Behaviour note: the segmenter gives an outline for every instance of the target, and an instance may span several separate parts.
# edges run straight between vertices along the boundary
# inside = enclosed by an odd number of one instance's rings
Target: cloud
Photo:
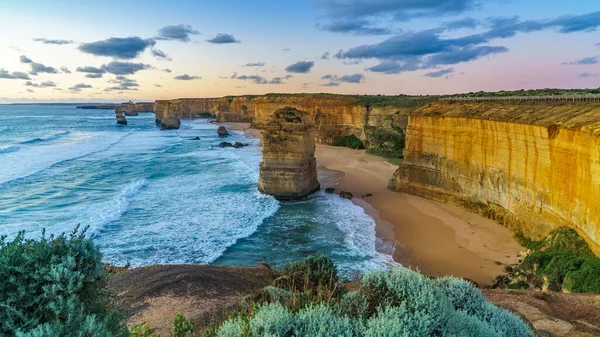
[[[21,55],[20,57],[20,61],[21,63],[25,63],[28,64],[33,62],[33,61],[24,55]]]
[[[105,91],[138,91],[137,87],[139,87],[139,85],[136,80],[133,80],[128,78],[124,76],[116,76],[114,80],[109,80],[108,83],[112,83],[119,84],[116,86],[108,87],[103,90]]]
[[[575,65],[589,65],[596,64],[600,63],[600,56],[596,56],[594,57],[588,57],[578,60],[566,63],[562,63],[564,64]]]
[[[16,79],[31,80],[30,76],[26,73],[22,72],[9,72],[5,70],[0,68],[0,79]]]
[[[31,89],[26,89],[27,92],[32,93],[35,91]]]
[[[326,52],[322,54],[321,59],[330,59],[330,53],[328,52]]]
[[[311,69],[314,65],[314,61],[300,61],[286,67],[285,69],[287,72],[294,73],[309,73]]]
[[[327,31],[335,33],[340,33],[351,34],[359,36],[368,35],[386,35],[391,34],[391,30],[385,28],[369,27],[371,24],[371,22],[364,20],[346,20],[342,21],[338,20],[331,23],[322,25],[317,24],[317,28]]]
[[[71,40],[58,39],[54,39],[38,38],[34,38],[33,41],[41,42],[45,44],[51,44],[60,45],[71,44],[75,42]]]
[[[86,66],[84,67],[77,67],[76,70],[78,72],[92,73],[97,74],[101,74],[107,72],[101,67],[99,68],[91,66]]]
[[[328,74],[321,77],[321,79],[330,81],[328,83],[321,85],[324,86],[339,86],[339,84],[343,82],[348,83],[361,83],[364,79],[364,75],[356,73],[357,74],[339,76],[335,75]]]
[[[213,38],[205,41],[207,42],[217,44],[240,43],[240,41],[235,39],[232,35],[229,34],[219,33]]]
[[[52,81],[46,81],[39,84],[31,82],[32,81],[27,81],[25,84],[25,86],[29,86],[38,88],[49,87],[56,87],[56,84]]]
[[[237,75],[237,73],[234,73],[231,77],[232,79],[236,79],[245,81],[250,80],[257,84],[267,84],[268,82],[268,80],[262,76],[254,75],[246,76],[248,75]]]
[[[365,69],[372,72],[380,72],[386,74],[396,74],[405,71],[403,67],[399,63],[395,62],[387,61],[383,61],[377,65],[369,68]]]
[[[29,73],[29,74],[33,75],[37,75],[39,73],[48,73],[55,74],[59,72],[54,68],[49,66],[42,65],[44,64],[32,62],[31,64],[30,62],[31,69]]]
[[[586,73],[588,72],[584,73],[581,73],[581,74],[577,76],[581,78],[596,77],[599,75],[597,74]]]
[[[171,61],[171,58],[167,57],[169,56],[161,50],[157,49],[152,49],[151,52],[152,54],[155,58],[164,60]]]
[[[437,71],[427,73],[423,76],[425,76],[433,78],[443,77],[444,76],[454,72],[454,69],[452,68],[447,68],[449,69],[444,69]]]
[[[169,73],[173,72],[172,71],[171,69],[167,68],[163,69],[162,71]]]
[[[180,25],[172,25],[161,28],[158,32],[157,40],[175,40],[183,42],[190,42],[190,35],[196,35],[201,34],[196,30],[195,30],[189,25],[178,24]]]
[[[324,9],[326,15],[337,18],[341,17],[350,19],[354,18],[390,16],[397,20],[404,21],[419,17],[437,17],[447,15],[455,15],[476,8],[478,0],[448,0],[444,1],[430,0],[411,0],[405,1],[383,0],[348,0],[344,1],[334,0],[318,0],[317,5]]]
[[[291,51],[291,49],[289,48],[283,48],[282,51],[287,52],[287,51]]]
[[[462,19],[461,19],[444,23],[442,27],[449,31],[457,30],[465,28],[471,28],[469,29],[477,28],[480,24],[480,22],[473,18],[467,17]]]
[[[194,80],[201,79],[201,77],[197,76],[191,76],[187,74],[183,74],[185,75],[181,75],[174,77],[174,79],[179,80],[186,80],[186,81],[190,80]]]
[[[272,79],[269,82],[269,84],[286,84],[283,82],[283,78],[279,77],[276,77]]]
[[[247,67],[261,67],[265,66],[265,62],[251,62],[244,65]]]
[[[154,84],[155,87],[162,87],[162,85],[158,84]]]
[[[98,78],[102,78],[103,76],[103,74],[101,73],[89,73],[84,76],[87,78],[95,79]]]
[[[119,75],[126,75],[133,74],[138,71],[152,68],[150,65],[139,63],[122,62],[118,61],[113,61],[101,67],[108,73]]]
[[[495,54],[508,52],[508,49],[502,46],[483,46],[475,47],[467,46],[465,47],[453,47],[443,52],[435,54],[428,58],[424,65],[425,69],[438,66],[439,65],[448,65],[471,61],[478,59],[482,57]]]
[[[63,73],[67,73],[68,74],[72,72],[68,69],[69,68],[63,66],[63,67],[60,68],[60,69]]]
[[[131,59],[135,58],[147,48],[155,45],[156,41],[151,39],[142,39],[139,37],[115,38],[114,37],[108,39],[94,42],[81,44],[78,48],[80,51],[97,56],[104,56],[113,57],[119,59]]]
[[[82,88],[83,89],[93,88],[91,85],[82,83],[78,83],[80,84],[77,84],[72,87],[71,87],[67,89],[73,92],[80,92]]]

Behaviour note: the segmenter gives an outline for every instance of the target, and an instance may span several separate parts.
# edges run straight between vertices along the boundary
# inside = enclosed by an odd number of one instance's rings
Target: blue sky
[[[3,0],[0,4],[0,102],[57,101],[97,101],[148,100],[184,97],[204,97],[275,92],[323,92],[363,94],[431,94],[489,90],[556,87],[571,88],[600,87],[600,2],[587,0],[523,0],[348,0],[166,1],[50,1]]]

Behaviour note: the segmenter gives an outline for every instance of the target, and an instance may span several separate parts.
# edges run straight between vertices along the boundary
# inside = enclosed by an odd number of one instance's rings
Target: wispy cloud
[[[221,33],[218,33],[216,36],[211,39],[205,41],[210,43],[217,44],[225,44],[236,43],[240,43],[240,41],[235,39],[233,35]]]

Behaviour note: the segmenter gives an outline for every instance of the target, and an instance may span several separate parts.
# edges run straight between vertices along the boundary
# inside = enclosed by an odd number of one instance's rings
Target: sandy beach
[[[336,193],[347,191],[353,194],[353,202],[362,207],[376,222],[377,236],[387,242],[395,244],[394,259],[403,265],[420,271],[431,276],[442,276],[449,275],[467,278],[482,286],[490,284],[495,276],[503,272],[504,265],[517,263],[517,253],[522,249],[509,230],[495,222],[455,206],[449,205],[407,194],[392,192],[387,189],[387,182],[397,167],[376,156],[367,154],[363,151],[317,144],[315,156],[320,165],[318,170],[331,170],[340,172],[341,179],[332,179],[321,182],[321,188],[334,187]],[[234,129],[245,130],[248,136],[260,138],[260,130],[249,129],[249,124],[241,123],[227,123]]]

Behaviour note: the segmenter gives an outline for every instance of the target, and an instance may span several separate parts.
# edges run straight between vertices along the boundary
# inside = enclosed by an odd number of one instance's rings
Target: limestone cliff
[[[121,107],[117,107],[116,109],[115,107],[115,114],[117,122],[117,124],[122,125],[127,125],[127,120],[123,113],[123,111]]]
[[[480,212],[503,223],[516,232],[520,232],[531,238],[541,238],[559,226],[572,227],[587,241],[596,254],[600,254],[600,161],[600,103],[512,103],[508,102],[488,103],[462,103],[438,102],[428,104],[410,114],[408,123],[405,159],[389,182],[390,189],[459,204]]]
[[[176,106],[172,107],[173,103],[167,102],[161,120],[161,129],[165,130],[172,129],[179,129],[180,125],[180,119],[182,115],[180,110],[180,106]]]
[[[263,128],[270,116],[277,110],[286,107],[292,107],[309,113],[315,124],[316,141],[320,143],[331,144],[338,138],[342,136],[355,135],[365,143],[366,148],[383,152],[391,155],[400,153],[404,145],[404,134],[408,119],[408,114],[419,106],[418,101],[415,105],[415,98],[407,99],[399,97],[396,102],[385,96],[360,96],[321,94],[269,94],[260,96],[229,96],[218,98],[194,98],[170,100],[172,107],[179,107],[182,117],[193,118],[214,116],[219,123],[233,122],[253,122],[257,128]],[[157,101],[155,105],[155,113],[160,110],[164,101]],[[386,99],[390,102],[387,106]],[[424,97],[419,99],[429,99]]]
[[[263,193],[272,195],[281,200],[291,200],[303,198],[318,190],[320,186],[317,180],[314,136],[315,138],[314,124],[308,113],[289,107],[275,111],[264,126],[263,137],[263,160],[260,165],[260,176],[257,188]]]

